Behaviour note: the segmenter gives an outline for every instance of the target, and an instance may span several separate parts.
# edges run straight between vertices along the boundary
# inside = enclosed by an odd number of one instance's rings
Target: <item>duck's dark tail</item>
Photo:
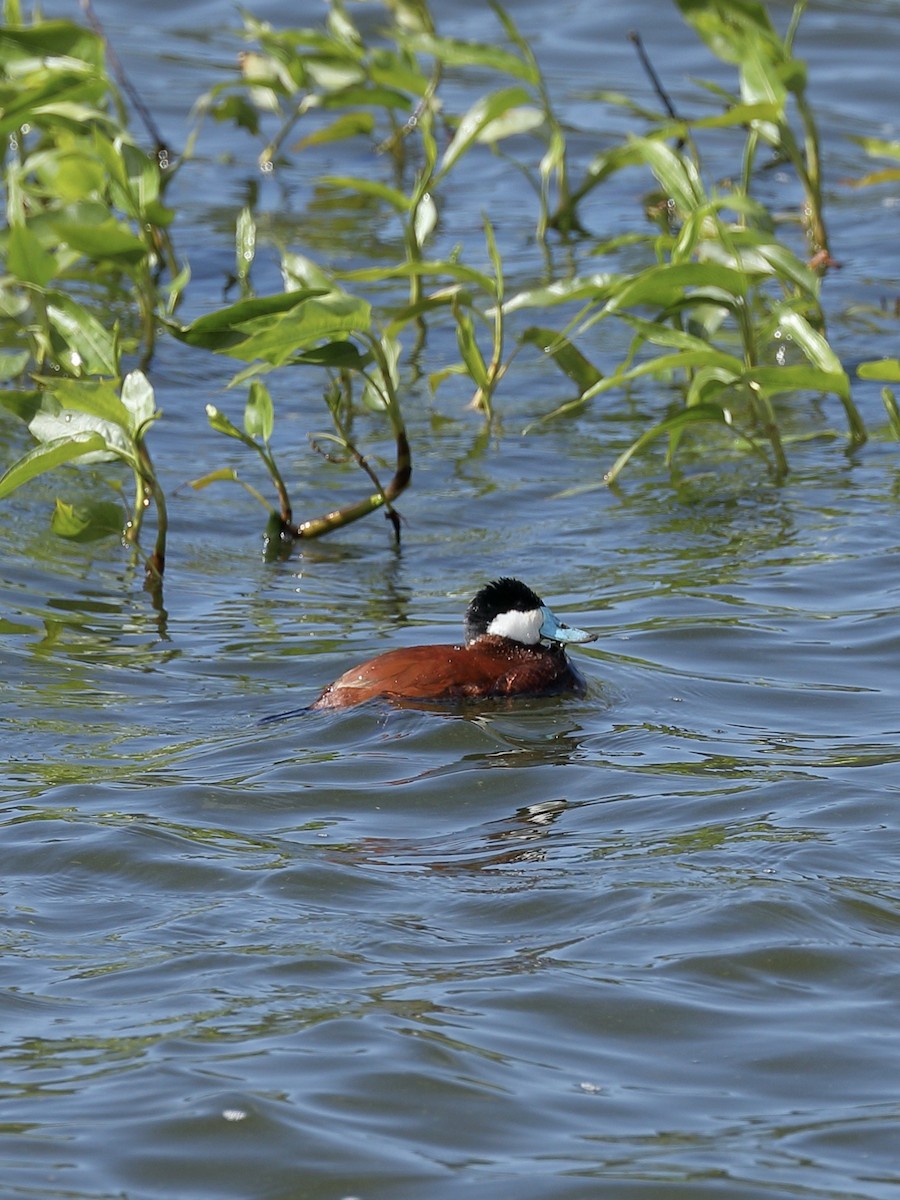
[[[262,718],[256,723],[259,725],[264,725],[283,721],[306,714],[311,711],[311,706],[305,706],[305,707],[294,709],[284,712],[269,715]]]

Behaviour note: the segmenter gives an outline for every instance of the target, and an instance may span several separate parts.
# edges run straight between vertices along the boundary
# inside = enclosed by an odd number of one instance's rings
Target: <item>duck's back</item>
[[[417,646],[392,650],[348,671],[323,691],[313,706],[318,709],[348,707],[373,699],[433,701],[522,694],[550,694],[566,690],[581,691],[583,682],[561,650],[539,647],[527,647],[503,638],[486,636],[467,646],[445,645]]]

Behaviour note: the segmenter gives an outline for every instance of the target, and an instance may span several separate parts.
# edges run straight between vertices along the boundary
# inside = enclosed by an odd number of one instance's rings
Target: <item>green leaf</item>
[[[11,225],[8,232],[7,267],[11,274],[24,282],[43,287],[56,275],[59,265],[55,255],[46,250],[32,230],[24,222]]]
[[[820,370],[827,373],[846,376],[841,361],[822,333],[812,327],[808,320],[799,313],[790,309],[786,309],[779,314],[779,325],[782,332],[790,336],[801,349],[811,363]],[[849,391],[849,383],[845,389]]]
[[[769,396],[796,391],[808,391],[830,393],[843,397],[849,396],[849,385],[847,377],[843,371],[831,372],[820,369],[810,365],[800,364],[792,366],[755,367],[745,373],[745,381],[765,395]]]
[[[222,468],[211,472],[200,478],[190,481],[188,485],[195,490],[202,490],[213,483],[223,481],[233,482],[244,488],[264,509],[278,519],[278,515],[270,504],[255,487],[239,478],[237,471],[233,468]]]
[[[362,134],[371,135],[375,128],[375,118],[371,112],[346,112],[332,122],[297,141],[291,148],[295,151],[348,139]],[[379,103],[373,96],[372,103]]]
[[[796,285],[807,298],[817,299],[820,291],[820,278],[796,255],[786,247],[778,243],[767,242],[758,245],[755,250],[772,268],[781,280],[788,280]]]
[[[10,63],[18,61],[63,58],[74,60],[73,66],[102,68],[104,60],[104,46],[102,38],[83,25],[68,20],[53,19],[15,28],[3,27],[0,43],[3,57]]]
[[[172,325],[173,331],[178,338],[188,344],[219,352],[223,352],[245,340],[254,323],[264,318],[277,316],[301,305],[310,298],[328,294],[324,288],[302,288],[297,290],[267,296],[245,299],[200,317],[187,326]]]
[[[224,481],[239,482],[238,474],[236,468],[219,468],[199,478],[189,481],[188,484],[193,490],[202,490],[216,482]]]
[[[456,315],[456,329],[457,341],[461,355],[470,376],[477,386],[484,389],[489,388],[490,384],[484,359],[476,340],[474,330],[474,326],[471,316],[467,313],[459,311]]]
[[[896,440],[900,440],[900,406],[898,406],[896,397],[891,389],[884,387],[881,392],[882,399],[888,416],[889,424],[892,435]]]
[[[239,282],[244,286],[248,283],[251,269],[256,255],[257,227],[250,208],[245,206],[241,211],[236,222],[235,250],[236,258],[236,275]]]
[[[345,369],[364,370],[370,362],[370,356],[362,354],[353,342],[346,340],[339,340],[315,347],[293,356],[290,361],[340,370]]]
[[[27,424],[31,422],[37,413],[45,407],[47,397],[45,391],[35,389],[21,390],[5,389],[0,389],[0,405],[15,416]]]
[[[101,451],[106,448],[106,441],[99,433],[86,431],[44,443],[34,448],[12,465],[0,478],[0,499],[4,498],[28,481],[45,472],[83,457],[87,453]]]
[[[6,382],[19,377],[23,372],[31,357],[30,353],[27,349],[19,351],[0,351],[0,381]]]
[[[438,177],[445,175],[479,136],[486,127],[516,106],[527,104],[530,99],[529,93],[521,87],[514,87],[489,94],[481,98],[464,114],[454,135],[445,152],[437,173]]]
[[[414,225],[414,235],[417,247],[421,249],[437,225],[438,217],[437,207],[430,192],[425,192],[416,207]]]
[[[125,224],[110,217],[102,222],[89,224],[59,217],[52,220],[52,227],[61,240],[74,250],[95,262],[109,261],[129,265],[136,264],[148,257],[148,247]]]
[[[746,295],[748,281],[745,273],[726,266],[709,262],[667,263],[652,267],[632,277],[625,277],[618,290],[607,303],[606,312],[633,305],[650,305],[667,308],[685,295],[687,289],[716,288],[731,297],[742,297]]]
[[[432,55],[441,65],[468,68],[478,67],[491,69],[535,85],[539,84],[539,77],[534,66],[510,51],[498,46],[429,35],[422,35],[411,39],[411,44],[417,53]]]
[[[872,360],[861,363],[857,369],[857,376],[862,379],[896,383],[900,381],[900,359],[890,359]]]
[[[698,170],[690,159],[674,150],[664,142],[653,138],[635,139],[643,161],[648,165],[669,197],[673,198],[681,214],[688,214],[705,203],[707,199]]]
[[[325,338],[335,338],[341,334],[357,334],[371,329],[372,311],[367,302],[336,288],[327,293],[318,287],[245,300],[199,318],[189,325],[175,326],[175,334],[191,346],[199,346],[249,362],[259,358],[273,366],[281,366]]]
[[[516,294],[504,302],[503,311],[507,314],[527,308],[544,308],[560,304],[586,300],[601,300],[621,286],[624,279],[629,278],[607,273],[598,273],[587,276],[575,276],[546,285],[530,288]]]
[[[130,430],[132,426],[132,417],[127,405],[123,402],[115,385],[109,380],[49,378],[41,381],[46,384],[49,395],[65,410],[89,415],[105,422],[117,425],[123,430]]]
[[[852,137],[851,140],[861,145],[870,156],[900,159],[900,140],[889,141],[882,139],[867,137]]]
[[[207,404],[205,409],[211,429],[240,441],[245,444],[252,444],[252,440],[232,423],[217,407],[211,404]]]
[[[121,458],[131,461],[135,458],[133,443],[121,425],[82,411],[61,409],[55,411],[45,408],[36,414],[29,423],[29,429],[36,440],[45,444],[68,440],[86,433],[97,434],[102,440],[102,448],[98,447],[83,455],[83,462],[102,462]]]
[[[687,427],[704,423],[732,427],[732,419],[730,411],[715,404],[700,404],[682,410],[673,416],[665,419],[646,431],[621,454],[610,469],[604,476],[603,482],[608,485],[614,481],[634,455],[647,447],[651,442],[664,435],[680,437]]]
[[[850,430],[851,439],[857,444],[865,442],[867,435],[864,422],[852,399],[849,379],[838,356],[821,333],[817,330],[799,313],[789,310],[779,313],[779,324],[782,331],[787,332],[803,351],[809,361],[821,374],[820,384],[802,383],[798,387],[836,394],[842,402]]]
[[[675,0],[683,16],[707,44],[716,56],[725,61],[740,65],[753,45],[781,46],[765,5],[758,0]]]
[[[368,303],[345,292],[336,291],[325,296],[306,300],[282,313],[248,322],[244,326],[244,336],[240,341],[221,348],[224,353],[248,362],[258,358],[275,366],[287,363],[322,339],[332,339],[339,333],[367,332],[371,326],[371,309]]]
[[[49,322],[69,349],[59,354],[60,360],[73,375],[104,375],[116,377],[119,373],[117,328],[107,329],[83,306],[61,292],[49,292],[47,296],[46,312]]]
[[[720,128],[748,125],[761,120],[771,121],[776,120],[780,112],[780,105],[771,102],[733,103],[723,112],[710,117],[698,118],[680,122],[674,122],[671,128],[673,135],[686,133],[689,129]]]
[[[247,402],[244,413],[244,428],[248,436],[255,439],[260,438],[267,444],[272,436],[274,425],[274,409],[270,393],[263,383],[255,379],[250,385]]]
[[[853,182],[852,186],[861,187],[879,185],[886,182],[894,183],[900,180],[900,168],[886,168],[881,170],[868,173]]]
[[[379,108],[389,111],[396,110],[409,111],[412,107],[410,96],[423,96],[427,84],[421,76],[405,75],[395,56],[393,60],[395,75],[388,68],[386,77],[397,86],[372,86],[379,84],[385,73],[377,64],[372,63],[372,83],[353,85],[317,97],[321,110],[326,111],[330,109]],[[367,133],[369,121],[363,121],[359,132]],[[369,114],[348,113],[348,116],[360,116],[364,118]],[[407,93],[398,89],[408,85]]]
[[[129,418],[127,427],[132,433],[136,433],[157,415],[154,392],[147,378],[142,371],[136,369],[128,374],[123,381],[121,392],[121,400]]]
[[[640,318],[634,314],[619,314],[636,332],[642,341],[655,345],[688,351],[709,352],[711,347],[708,339],[667,324]]]
[[[281,270],[285,293],[306,290],[311,294],[324,294],[334,289],[335,285],[333,277],[314,261],[296,252],[283,251],[281,261]]]
[[[549,328],[532,326],[526,329],[522,335],[522,340],[536,346],[544,353],[551,357],[562,372],[576,384],[580,393],[584,393],[603,379],[603,375],[582,353],[575,345],[559,332]]]
[[[410,198],[399,190],[376,180],[359,177],[337,176],[322,176],[317,182],[337,188],[356,192],[360,194],[383,200],[400,213],[408,211],[410,204]]]
[[[476,286],[491,296],[495,293],[494,281],[491,276],[464,264],[449,259],[445,260],[406,261],[395,266],[354,269],[342,273],[342,279],[367,282],[410,277],[446,277]]]
[[[57,498],[54,512],[51,518],[51,529],[58,536],[78,542],[89,542],[113,535],[121,535],[123,528],[123,511],[120,505],[112,501],[97,500],[84,502],[77,505],[70,504]]]
[[[487,124],[477,136],[478,143],[492,144],[503,139],[532,132],[545,124],[545,114],[538,108],[531,105],[523,105],[510,108],[501,115]]]

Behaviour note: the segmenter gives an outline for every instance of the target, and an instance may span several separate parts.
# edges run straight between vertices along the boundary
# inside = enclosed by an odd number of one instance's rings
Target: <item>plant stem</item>
[[[411,479],[412,469],[410,448],[405,432],[401,429],[396,436],[397,462],[394,475],[388,485],[377,492],[355,503],[289,528],[287,532],[296,539],[308,539],[317,538],[353,522],[386,505],[388,509],[388,516],[393,522],[396,540],[400,540],[398,515],[390,508],[393,502],[407,486]],[[374,477],[365,459],[354,450],[357,460],[370,477]]]

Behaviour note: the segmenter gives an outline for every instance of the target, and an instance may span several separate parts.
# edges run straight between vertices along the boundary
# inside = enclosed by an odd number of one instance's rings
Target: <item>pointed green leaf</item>
[[[7,267],[11,274],[24,282],[43,287],[54,277],[58,268],[56,256],[45,248],[31,229],[24,222],[11,225],[8,235]]]
[[[49,378],[44,380],[49,394],[61,407],[71,413],[86,414],[107,423],[118,425],[124,430],[132,428],[132,418],[128,408],[123,402],[115,385],[109,380]]]
[[[375,128],[375,119],[373,114],[368,112],[351,111],[343,113],[334,121],[297,141],[291,148],[295,151],[348,139],[362,134],[371,135]],[[373,96],[369,102],[374,104],[380,102]]]
[[[425,192],[416,208],[414,226],[414,233],[416,244],[420,250],[436,227],[438,219],[437,207],[430,192]]]
[[[644,161],[651,169],[662,187],[674,201],[682,214],[688,214],[704,204],[707,199],[701,178],[695,165],[686,155],[680,154],[664,142],[653,138],[636,139]]]
[[[152,420],[157,413],[153,388],[142,371],[136,369],[128,374],[123,381],[121,393],[122,403],[129,416],[128,427],[133,434],[148,422]]]
[[[244,340],[247,328],[252,322],[268,316],[276,316],[301,304],[310,297],[324,295],[327,289],[319,288],[302,288],[296,290],[267,296],[244,299],[199,318],[186,326],[172,325],[173,331],[178,338],[186,343],[212,350],[221,351]]]
[[[28,481],[45,472],[78,459],[87,453],[104,450],[106,446],[104,438],[97,432],[84,432],[41,444],[14,463],[0,478],[0,499],[4,498]]]
[[[823,372],[842,375],[846,378],[841,361],[822,333],[812,327],[809,321],[799,313],[790,309],[786,309],[779,315],[779,323],[781,330],[792,338],[813,365]]]
[[[214,482],[227,481],[239,482],[238,474],[235,468],[219,468],[197,479],[189,481],[188,486],[195,490],[203,490]]]
[[[55,443],[88,433],[97,434],[102,440],[102,447],[89,451],[82,456],[84,462],[111,461],[118,457],[131,461],[134,457],[133,443],[123,426],[87,412],[60,408],[56,411],[40,410],[29,423],[29,431],[40,443]]]
[[[576,383],[580,393],[584,393],[603,379],[603,375],[582,353],[574,344],[557,331],[543,327],[530,327],[522,333],[522,340],[536,346],[544,353],[551,357],[562,372]]]
[[[261,438],[267,444],[273,434],[274,420],[274,409],[270,393],[263,383],[255,379],[250,385],[247,402],[244,413],[244,428],[248,436],[255,439]]]
[[[245,443],[252,441],[239,429],[215,406],[211,404],[207,404],[205,409],[210,426],[216,431]]]
[[[319,347],[315,347],[293,356],[290,361],[329,368],[337,370],[346,369],[361,370],[367,367],[370,362],[370,356],[363,354],[354,343],[348,340],[338,340]]]
[[[117,328],[107,329],[83,306],[61,292],[48,293],[46,311],[50,323],[68,347],[68,352],[63,352],[60,357],[67,369],[74,375],[104,375],[116,377],[119,373],[117,335]]]
[[[51,519],[51,529],[58,536],[78,542],[90,542],[103,537],[122,534],[124,521],[122,507],[115,502],[102,500],[88,501],[74,505],[63,501],[57,498],[54,512]]]
[[[701,404],[682,410],[673,416],[665,419],[646,431],[621,454],[610,469],[604,476],[603,482],[611,485],[634,455],[647,447],[651,442],[664,435],[679,436],[689,426],[704,423],[720,424],[730,427],[732,423],[731,413],[726,409],[714,404]]]
[[[757,367],[747,372],[745,376],[746,382],[767,396],[796,391],[808,391],[829,393],[844,397],[849,395],[849,384],[847,376],[843,371],[831,372],[820,369],[810,365],[800,364],[791,366]]]
[[[491,121],[480,131],[477,140],[483,144],[492,144],[506,138],[529,133],[543,126],[546,119],[544,113],[538,108],[532,105],[520,105],[508,109],[502,115]]]
[[[52,227],[59,238],[71,248],[95,262],[107,261],[131,265],[140,262],[148,257],[148,247],[124,224],[111,217],[99,223],[87,223],[60,218],[52,220]]]
[[[47,400],[47,395],[45,391],[36,389],[22,390],[5,389],[0,389],[0,405],[8,411],[27,424],[31,422],[37,413],[42,410]]]
[[[512,52],[499,46],[430,35],[422,35],[410,40],[417,53],[430,55],[443,65],[467,68],[479,67],[495,70],[534,85],[539,84],[539,77],[533,65],[527,62]]]
[[[490,386],[484,359],[476,340],[472,318],[467,312],[457,312],[456,317],[456,329],[457,341],[462,358],[471,377],[478,387],[486,389]]]
[[[687,293],[688,289],[718,288],[729,297],[742,297],[746,295],[749,280],[743,272],[713,262],[687,262],[674,264],[666,263],[648,269],[632,277],[626,277],[607,305],[606,312],[632,305],[651,305],[662,308],[668,307]]]
[[[340,291],[336,291],[326,296],[308,300],[282,313],[248,322],[244,326],[244,337],[238,342],[222,348],[224,353],[248,362],[257,358],[274,365],[283,365],[322,339],[333,338],[340,333],[368,332],[371,325],[371,308],[367,302]]]
[[[575,276],[546,285],[530,288],[516,294],[504,302],[503,311],[507,314],[528,308],[543,308],[555,305],[584,300],[601,300],[616,289],[621,287],[624,279],[630,278],[607,273],[599,273],[587,276]]]
[[[0,351],[0,381],[7,382],[19,377],[23,372],[31,357],[30,353],[27,349],[19,351]]]
[[[247,284],[256,252],[257,226],[250,208],[245,206],[241,211],[236,222],[235,250],[236,260],[236,277],[243,286]]]
[[[400,213],[408,211],[410,204],[410,198],[400,190],[374,180],[360,177],[334,176],[324,176],[319,179],[319,183],[369,196],[383,200]]]
[[[881,392],[882,399],[887,413],[891,433],[895,440],[900,440],[900,407],[897,402],[896,396],[891,389],[884,387]]]
[[[900,359],[890,359],[872,360],[858,364],[857,375],[862,379],[896,383],[900,381]]]
[[[445,152],[438,171],[438,177],[445,175],[472,144],[486,127],[514,107],[528,103],[531,97],[527,91],[519,86],[488,94],[477,101],[462,118],[455,134]]]

